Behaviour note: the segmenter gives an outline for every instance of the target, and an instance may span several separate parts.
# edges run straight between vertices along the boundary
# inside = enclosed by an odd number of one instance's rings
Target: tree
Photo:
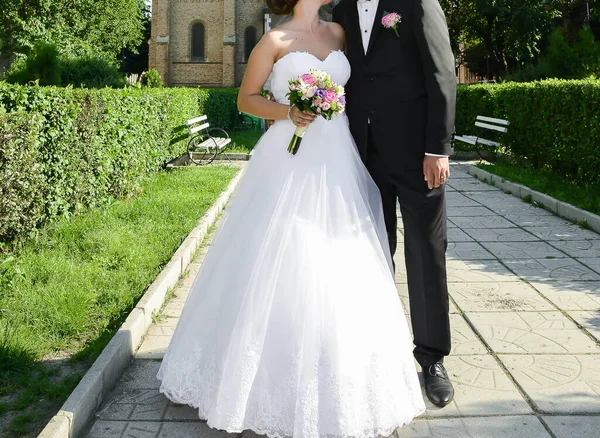
[[[451,38],[454,49],[464,51],[466,60],[470,60],[469,67],[478,74],[483,75],[497,75],[513,70],[520,64],[534,59],[540,54],[542,43],[553,30],[553,21],[559,12],[552,1],[544,0],[440,0],[448,18]],[[485,64],[485,71],[480,70]]]
[[[144,0],[3,0],[2,13],[0,17],[0,52],[6,58],[16,55],[28,55],[39,41],[56,45],[62,53],[77,55],[100,53],[114,57],[124,48],[135,49],[142,42],[144,27]]]

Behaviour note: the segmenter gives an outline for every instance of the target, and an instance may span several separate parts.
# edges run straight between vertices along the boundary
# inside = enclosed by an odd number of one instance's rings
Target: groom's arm
[[[414,0],[414,31],[422,61],[428,97],[428,106],[425,150],[426,154],[441,155],[451,155],[451,141],[455,118],[456,88],[455,61],[450,44],[448,28],[444,14],[437,0]]]

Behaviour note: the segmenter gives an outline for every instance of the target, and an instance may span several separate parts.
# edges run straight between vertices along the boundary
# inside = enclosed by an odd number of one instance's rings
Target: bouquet
[[[296,106],[299,110],[311,112],[321,116],[328,120],[344,112],[346,103],[344,87],[333,82],[329,74],[324,71],[316,69],[312,69],[309,73],[298,76],[296,79],[290,79],[288,96],[291,105]],[[297,127],[294,135],[289,145],[288,150],[291,154],[296,155],[303,137],[308,127]]]

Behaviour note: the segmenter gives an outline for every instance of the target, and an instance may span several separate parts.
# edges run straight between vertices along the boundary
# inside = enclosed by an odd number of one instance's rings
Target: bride
[[[172,402],[194,406],[211,427],[234,433],[250,430],[273,437],[344,437],[371,438],[390,435],[425,410],[412,352],[412,340],[396,289],[379,193],[358,155],[345,114],[329,121],[289,106],[287,98],[288,80],[316,68],[328,72],[335,83],[346,84],[351,70],[344,53],[344,34],[340,25],[318,21],[318,9],[329,0],[269,0],[269,7],[277,14],[293,13],[293,18],[264,36],[251,55],[239,95],[239,110],[276,121],[260,141],[223,219],[188,298],[176,330],[160,368],[161,390]],[[286,150],[296,126],[309,126],[297,155],[293,156]],[[271,86],[275,102],[260,97],[261,88],[272,72]]]

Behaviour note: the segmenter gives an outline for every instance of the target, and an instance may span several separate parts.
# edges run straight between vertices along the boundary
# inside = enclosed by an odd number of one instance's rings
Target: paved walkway
[[[448,184],[449,247],[448,266],[453,336],[453,353],[445,362],[456,388],[455,401],[442,410],[431,406],[423,416],[396,433],[397,438],[418,437],[528,437],[600,437],[600,235],[580,228],[469,176],[464,165],[453,163],[453,175]],[[181,280],[164,312],[165,317],[152,326],[135,360],[122,378],[112,396],[98,413],[88,438],[148,437],[183,438],[228,438],[228,434],[209,429],[190,407],[174,405],[158,392],[159,383],[155,377],[163,354],[172,334],[187,294],[207,248],[194,261],[186,278]],[[407,288],[402,256],[397,255],[397,280],[400,297],[408,310]],[[254,438],[251,433],[244,433],[244,438]]]

